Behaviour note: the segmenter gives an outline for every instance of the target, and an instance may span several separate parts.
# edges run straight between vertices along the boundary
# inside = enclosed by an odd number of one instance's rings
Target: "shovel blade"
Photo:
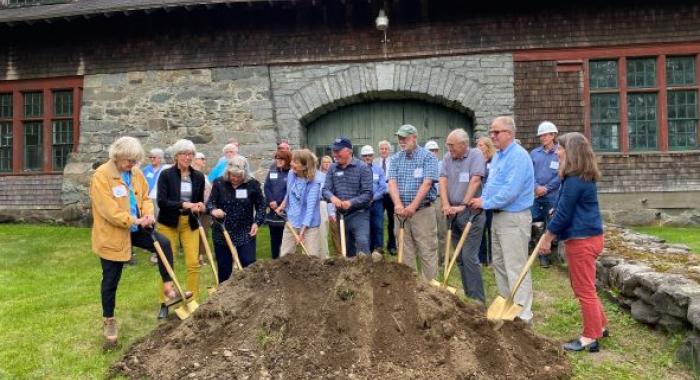
[[[453,294],[455,294],[457,293],[457,289],[448,285],[446,285],[434,279],[430,281],[430,283],[431,285],[448,291]]]
[[[190,317],[191,315],[191,313],[187,310],[185,306],[179,306],[175,310],[174,309],[176,316],[182,320],[184,320]]]
[[[194,300],[192,300],[186,303],[187,311],[190,313],[194,313],[197,309],[199,306],[199,304]]]
[[[208,290],[208,292],[210,295],[216,293],[218,289],[217,287],[209,287]]]
[[[487,311],[487,319],[493,321],[500,321],[505,320],[512,321],[522,312],[523,308],[522,306],[516,304],[511,301],[509,302],[504,298],[500,296],[497,296],[489,307]]]

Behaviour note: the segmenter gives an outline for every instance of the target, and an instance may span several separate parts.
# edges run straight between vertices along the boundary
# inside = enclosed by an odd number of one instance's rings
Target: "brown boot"
[[[110,349],[116,347],[117,343],[118,336],[118,332],[117,323],[115,318],[111,317],[112,318],[104,318],[104,335],[105,339],[104,346],[105,349]]]

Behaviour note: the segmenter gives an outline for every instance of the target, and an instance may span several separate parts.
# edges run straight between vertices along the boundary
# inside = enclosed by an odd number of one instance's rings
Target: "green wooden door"
[[[396,149],[397,141],[394,134],[400,125],[407,124],[413,124],[418,130],[419,145],[423,145],[427,140],[435,140],[442,148],[449,131],[456,128],[464,128],[472,137],[473,129],[472,123],[467,115],[442,106],[418,100],[380,100],[346,106],[324,115],[307,126],[307,146],[319,156],[329,154],[328,147],[336,137],[343,136],[351,139],[355,149],[355,154],[359,156],[359,149],[364,145],[372,145],[377,152],[377,142],[387,139]],[[443,147],[440,153],[444,153]]]

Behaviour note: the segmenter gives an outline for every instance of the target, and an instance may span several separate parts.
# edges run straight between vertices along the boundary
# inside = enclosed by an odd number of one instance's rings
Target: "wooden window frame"
[[[62,119],[71,119],[73,124],[72,152],[77,151],[79,142],[80,128],[80,106],[82,102],[83,78],[76,76],[32,80],[0,81],[0,93],[12,93],[12,132],[13,136],[12,155],[12,172],[0,172],[0,176],[53,174],[60,173],[64,170],[54,170],[53,165],[52,143],[53,139],[53,120]],[[24,121],[42,121],[42,164],[40,171],[24,171]],[[23,94],[29,92],[43,92],[43,115],[39,118],[24,118]],[[53,91],[69,90],[73,92],[72,116],[54,116]]]

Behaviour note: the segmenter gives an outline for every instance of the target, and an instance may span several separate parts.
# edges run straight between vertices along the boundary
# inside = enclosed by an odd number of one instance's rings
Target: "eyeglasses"
[[[192,152],[182,152],[178,154],[181,155],[189,157],[194,156],[194,153]]]
[[[509,130],[490,130],[489,133],[489,135],[497,136],[501,133],[506,132],[512,132]]]
[[[151,159],[158,158],[155,156],[150,156],[147,158]]]

